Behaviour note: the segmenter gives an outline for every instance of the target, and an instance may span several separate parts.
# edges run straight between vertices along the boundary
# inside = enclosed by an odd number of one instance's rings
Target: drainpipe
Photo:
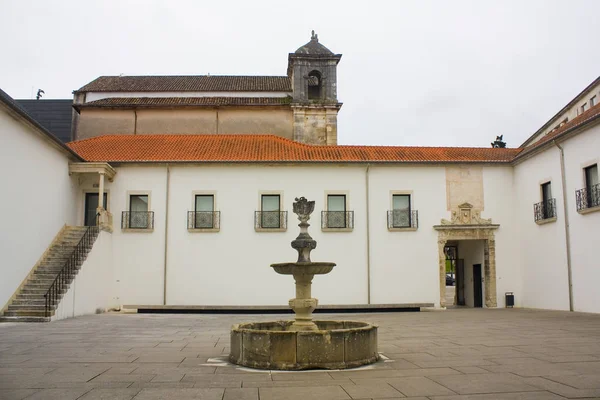
[[[134,135],[138,134],[137,133],[137,111],[138,110],[134,109]]]
[[[165,223],[165,229],[164,252],[164,276],[163,283],[164,281],[163,292],[163,305],[167,305],[167,266],[168,244],[168,233],[169,211],[169,199],[170,177],[170,168],[167,162],[166,169],[166,200]]]
[[[564,150],[554,139],[553,142],[556,145],[560,152],[561,173],[562,183],[563,205],[563,210],[565,217],[565,228],[566,250],[567,259],[568,279],[569,299],[569,303],[570,311],[574,311],[573,287],[572,278],[571,253],[570,238],[570,230],[569,217],[567,203],[566,180],[565,173]]]
[[[370,256],[370,227],[369,220],[370,222],[369,211],[370,211],[369,204],[369,174],[370,164],[367,163],[366,171],[365,176],[365,184],[366,188],[365,192],[366,198],[366,224],[367,260],[367,296],[368,304],[371,304],[371,279]]]

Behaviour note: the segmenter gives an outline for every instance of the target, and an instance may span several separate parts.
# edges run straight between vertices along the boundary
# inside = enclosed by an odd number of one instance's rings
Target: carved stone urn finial
[[[296,239],[291,242],[291,246],[298,251],[298,262],[311,262],[310,255],[311,250],[316,248],[317,242],[309,235],[307,230],[310,225],[307,221],[310,219],[310,214],[314,211],[315,201],[308,201],[304,196],[299,198],[295,198],[295,202],[293,204],[293,212],[297,215],[300,222],[298,225],[300,228],[300,233]]]

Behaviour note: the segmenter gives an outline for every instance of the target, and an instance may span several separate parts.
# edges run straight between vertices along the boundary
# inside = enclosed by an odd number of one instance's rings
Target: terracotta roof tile
[[[597,104],[570,121],[569,121],[559,128],[552,131],[547,134],[539,140],[524,148],[519,157],[526,155],[539,148],[550,141],[578,128],[600,117],[600,104]]]
[[[292,102],[290,97],[159,97],[161,98],[146,97],[116,98],[107,98],[89,102],[83,104],[75,105],[78,109],[83,108],[102,108],[125,107],[168,107],[175,106],[179,107],[210,106],[275,106],[288,105]]]
[[[194,91],[198,92],[241,91],[264,92],[291,92],[291,82],[289,76],[206,76],[200,75],[198,76],[101,76],[81,88],[75,92],[137,92]]]
[[[478,148],[438,147],[361,146],[322,146],[308,145],[271,135],[106,135],[69,143],[70,147],[88,161],[123,162],[320,162],[328,163],[361,162],[483,162],[497,163],[510,162],[522,149]]]

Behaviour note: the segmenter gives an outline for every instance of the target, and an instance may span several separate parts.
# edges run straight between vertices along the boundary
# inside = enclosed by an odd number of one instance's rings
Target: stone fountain
[[[288,302],[295,313],[295,321],[275,321],[237,324],[232,327],[230,362],[251,368],[286,370],[319,369],[346,369],[372,363],[378,360],[377,343],[377,326],[363,322],[351,321],[313,321],[312,314],[318,304],[318,299],[312,298],[311,287],[314,275],[327,274],[337,265],[332,262],[311,262],[310,253],[318,244],[308,233],[310,215],[314,210],[315,202],[302,197],[295,199],[293,210],[300,221],[300,234],[290,245],[299,252],[297,262],[271,264],[272,268],[279,274],[294,276],[297,296]]]

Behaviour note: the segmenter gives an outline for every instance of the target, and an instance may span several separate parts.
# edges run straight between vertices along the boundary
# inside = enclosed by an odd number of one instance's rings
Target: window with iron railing
[[[544,221],[555,219],[557,215],[556,212],[556,208],[555,199],[553,198],[534,204],[534,218],[535,222],[539,222]]]
[[[122,220],[121,225],[122,229],[154,229],[154,211],[122,211]]]
[[[347,198],[345,194],[327,194],[327,210],[321,212],[322,229],[329,230],[350,230],[354,228],[354,211],[347,211]]]
[[[212,231],[220,229],[220,212],[215,211],[215,198],[214,194],[194,194],[194,203],[195,211],[188,211],[188,230],[203,230]]]
[[[269,231],[267,230],[278,231],[287,229],[287,211],[281,211],[281,197],[277,194],[263,194],[261,197],[261,211],[255,211],[255,230],[262,230]]]
[[[216,230],[220,229],[220,211],[188,211],[188,229],[193,230]]]
[[[122,211],[122,221],[121,223],[122,229],[144,229],[148,230],[154,228],[154,212],[149,210],[149,196],[146,194],[135,194],[129,196],[129,211]]]
[[[584,168],[585,188],[576,191],[576,199],[577,211],[580,212],[588,210],[593,208],[600,207],[600,186],[597,163],[588,167]]]
[[[403,229],[410,230],[418,228],[418,211],[412,209],[411,194],[392,194],[392,210],[388,210],[387,217],[388,229],[396,229],[401,230]]]

